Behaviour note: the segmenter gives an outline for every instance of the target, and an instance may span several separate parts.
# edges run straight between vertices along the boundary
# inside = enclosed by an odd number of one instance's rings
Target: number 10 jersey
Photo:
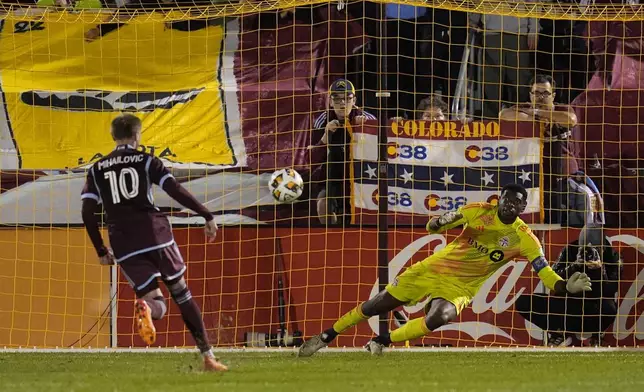
[[[174,241],[169,220],[154,204],[151,185],[156,184],[162,187],[164,182],[173,177],[160,159],[126,145],[119,145],[115,150],[92,165],[87,174],[87,179],[81,195],[81,199],[91,198],[103,204],[111,247],[118,262],[138,254],[172,245]]]

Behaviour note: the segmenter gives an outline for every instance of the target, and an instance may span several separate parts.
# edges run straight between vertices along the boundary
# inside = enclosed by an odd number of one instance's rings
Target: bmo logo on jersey
[[[489,255],[490,260],[494,262],[499,262],[503,261],[505,256],[503,251],[499,250],[492,250],[491,252],[489,248],[470,237],[468,239],[468,244],[474,248],[482,254]]]
[[[430,212],[435,211],[452,211],[457,209],[467,204],[467,198],[463,196],[452,197],[450,196],[441,196],[434,194],[430,194],[425,198],[424,203],[425,208]]]
[[[488,254],[489,252],[489,248],[487,247],[470,237],[468,239],[468,244],[474,248],[478,251],[483,254]]]
[[[470,145],[465,149],[464,153],[465,159],[469,162],[473,163],[481,161],[504,161],[509,159],[508,149],[506,146],[490,147],[491,146],[480,147],[476,145]]]

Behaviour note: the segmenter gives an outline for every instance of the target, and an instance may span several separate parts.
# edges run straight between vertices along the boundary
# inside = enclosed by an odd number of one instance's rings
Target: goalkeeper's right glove
[[[450,212],[448,212],[442,215],[438,218],[438,223],[441,227],[446,225],[457,221],[463,217],[463,215],[454,211]]]
[[[439,217],[431,219],[427,224],[426,228],[428,232],[437,232],[444,226],[451,223],[455,222],[463,217],[463,215],[459,213],[455,212],[447,212]]]
[[[584,291],[588,291],[592,290],[591,281],[589,277],[584,273],[580,272],[576,272],[566,281],[566,290],[570,293],[575,294]]]

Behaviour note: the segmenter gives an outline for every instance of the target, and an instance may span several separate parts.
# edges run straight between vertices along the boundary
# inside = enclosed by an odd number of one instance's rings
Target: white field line
[[[523,353],[530,352],[534,353],[555,352],[577,353],[600,352],[644,352],[644,348],[636,347],[569,347],[557,348],[538,346],[528,347],[430,347],[392,348],[385,350],[389,352],[404,353],[408,352],[413,353],[423,352],[434,353],[441,352],[460,353],[483,352],[497,353],[502,352]],[[0,353],[15,353],[19,354],[30,353],[36,354],[41,353],[122,353],[197,353],[197,349],[191,348],[94,348],[9,348],[0,348]],[[296,352],[296,348],[213,348],[213,352],[222,353],[283,353]],[[327,348],[320,351],[322,353],[367,352],[362,348],[350,348]]]

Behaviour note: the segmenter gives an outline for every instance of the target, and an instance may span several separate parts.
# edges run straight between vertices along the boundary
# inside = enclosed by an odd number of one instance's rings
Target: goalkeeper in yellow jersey
[[[499,268],[514,258],[521,257],[528,259],[546,287],[558,294],[575,293],[591,290],[591,282],[587,275],[577,272],[565,281],[551,269],[543,254],[540,242],[519,216],[527,207],[527,191],[517,183],[503,187],[498,207],[487,203],[472,203],[428,221],[427,230],[431,233],[438,233],[462,225],[463,231],[453,242],[424,260],[409,267],[381,292],[369,300],[359,305],[343,316],[329,329],[305,342],[299,349],[298,356],[310,356],[333,341],[336,336],[351,327],[373,316],[388,312],[402,305],[412,305],[429,296],[430,301],[426,307],[426,316],[414,319],[389,334],[377,336],[367,344],[367,349],[376,355],[381,354],[384,347],[396,342],[402,342],[421,337],[455,319],[470,302],[484,282]]]

